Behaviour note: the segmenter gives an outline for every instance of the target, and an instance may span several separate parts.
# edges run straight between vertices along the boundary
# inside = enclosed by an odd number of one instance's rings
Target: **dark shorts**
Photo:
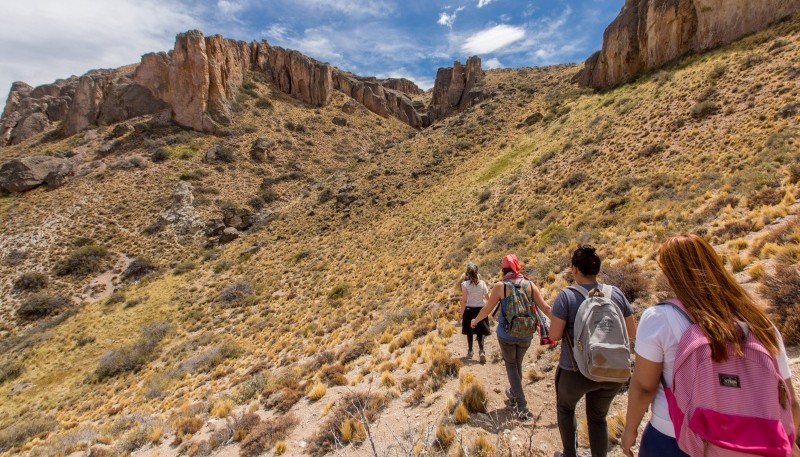
[[[679,449],[676,439],[664,434],[660,432],[648,423],[642,435],[638,457],[688,457],[690,456]]]
[[[470,323],[472,319],[478,316],[482,308],[478,307],[466,307],[463,320],[462,321],[462,334],[467,335],[490,335],[491,333],[488,322],[488,318],[484,319],[477,324],[476,328],[472,329]]]

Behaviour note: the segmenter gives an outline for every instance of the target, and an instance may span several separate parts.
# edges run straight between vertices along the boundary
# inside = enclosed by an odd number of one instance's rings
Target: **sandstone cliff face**
[[[424,128],[436,120],[471,106],[482,97],[483,74],[479,57],[471,57],[464,66],[456,62],[453,68],[440,69],[435,84],[432,104],[427,111],[409,97],[423,93],[413,82],[403,79],[362,78],[331,67],[294,51],[272,46],[265,41],[248,43],[215,36],[206,37],[196,30],[177,35],[174,49],[169,53],[153,53],[144,55],[137,67],[114,70],[94,70],[81,77],[33,88],[23,83],[13,84],[0,124],[0,146],[17,143],[53,127],[56,122],[63,121],[64,133],[71,135],[92,126],[112,123],[143,115],[168,112],[174,122],[195,130],[212,133],[231,122],[231,105],[249,72],[261,73],[281,91],[304,103],[318,107],[328,104],[334,90],[341,91],[379,116],[393,116],[415,128]]]
[[[464,110],[480,101],[484,97],[483,82],[485,75],[481,67],[481,60],[477,55],[467,59],[466,66],[454,61],[453,68],[440,68],[437,72],[429,114],[431,123],[455,112]]]
[[[620,14],[605,31],[602,49],[587,60],[584,69],[575,78],[580,84],[597,88],[610,87],[644,71],[660,66],[689,52],[700,52],[735,40],[745,35],[762,29],[771,23],[790,15],[800,13],[800,1],[794,0],[626,0]]]
[[[371,111],[383,117],[394,116],[415,128],[423,128],[430,125],[427,113],[421,113],[416,110],[410,97],[404,92],[387,88],[373,78],[360,78],[349,75],[338,70],[334,76],[334,88],[339,91],[351,97]]]

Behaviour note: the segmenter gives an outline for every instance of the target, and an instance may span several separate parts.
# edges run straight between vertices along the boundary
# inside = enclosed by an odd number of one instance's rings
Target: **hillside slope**
[[[800,251],[796,198],[800,197],[800,130],[797,101],[800,94],[800,19],[796,18],[707,54],[695,56],[627,85],[597,95],[570,84],[577,65],[487,71],[485,85],[490,97],[478,106],[418,132],[394,119],[383,119],[359,107],[352,115],[342,114],[343,95],[323,109],[304,106],[254,81],[254,96],[241,96],[230,130],[214,136],[191,133],[147,118],[60,140],[44,134],[0,151],[0,158],[69,151],[86,156],[87,174],[60,188],[0,197],[3,237],[0,254],[3,338],[0,342],[0,452],[37,455],[126,453],[207,455],[219,448],[227,455],[275,452],[321,455],[349,442],[366,441],[360,448],[345,447],[346,455],[372,455],[371,436],[377,451],[409,455],[402,447],[434,455],[452,444],[454,396],[478,384],[488,393],[488,415],[473,414],[466,426],[457,426],[459,442],[469,449],[484,432],[489,443],[543,456],[557,447],[551,389],[552,353],[532,349],[528,392],[542,414],[533,428],[506,417],[501,400],[502,366],[496,359],[486,366],[461,369],[460,337],[454,336],[458,279],[467,260],[477,262],[485,276],[496,277],[500,256],[514,251],[550,300],[563,285],[569,251],[578,242],[595,244],[606,259],[605,272],[626,291],[640,312],[666,290],[656,274],[653,251],[668,233],[702,232],[725,252],[728,265],[753,286],[797,269]],[[198,219],[222,218],[225,208],[249,209],[258,221],[233,242],[216,246],[203,234],[177,237],[171,224],[153,226],[180,181],[192,182]],[[127,261],[138,257],[157,268],[137,281],[122,278]],[[798,342],[787,312],[796,302],[775,303],[787,341]],[[20,306],[38,304],[47,311],[60,305],[56,316],[18,313]],[[273,140],[259,163],[249,153],[258,138]],[[97,260],[95,269],[68,268],[71,255]],[[48,278],[43,298],[33,277],[18,279],[36,270]],[[73,305],[51,301],[58,296],[83,298]],[[375,397],[359,404],[349,394],[366,392]],[[378,426],[363,427],[361,418],[376,419],[383,407]]]

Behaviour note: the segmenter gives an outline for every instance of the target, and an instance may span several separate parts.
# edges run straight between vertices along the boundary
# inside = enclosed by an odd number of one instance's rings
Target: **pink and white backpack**
[[[681,335],[676,352],[672,387],[668,388],[662,375],[662,381],[666,395],[670,418],[673,423],[679,448],[691,456],[727,457],[750,456],[783,457],[791,455],[795,438],[794,424],[791,409],[791,398],[786,384],[780,373],[776,358],[749,332],[746,324],[740,322],[745,340],[742,357],[737,355],[733,344],[728,344],[727,361],[718,364],[712,360],[710,342],[700,327],[689,315],[679,300],[671,299],[661,305],[674,306],[692,325]]]

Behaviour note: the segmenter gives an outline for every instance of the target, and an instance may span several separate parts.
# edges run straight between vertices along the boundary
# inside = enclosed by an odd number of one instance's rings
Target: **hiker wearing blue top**
[[[597,278],[601,265],[601,260],[592,246],[585,245],[577,248],[572,254],[571,269],[575,284],[560,291],[553,305],[550,338],[557,341],[563,337],[560,360],[555,375],[558,426],[562,441],[564,457],[576,457],[577,447],[577,424],[575,416],[576,405],[582,397],[586,396],[586,411],[591,452],[593,457],[603,457],[607,456],[608,436],[606,417],[612,401],[625,382],[598,381],[589,378],[580,371],[575,357],[584,357],[579,353],[573,354],[573,342],[580,336],[575,334],[575,326],[579,309],[585,300],[589,300],[590,294],[608,299],[620,309],[606,310],[618,314],[618,320],[608,318],[606,322],[611,330],[607,333],[615,333],[612,323],[618,323],[616,333],[622,338],[624,349],[624,372],[619,375],[626,379],[630,377],[630,341],[627,335],[636,335],[636,324],[632,307],[625,296],[617,287],[598,284]]]
[[[485,305],[477,316],[471,321],[471,325],[474,329],[480,322],[488,317],[499,303],[500,312],[496,331],[510,386],[506,391],[506,395],[513,406],[515,413],[519,419],[526,420],[531,418],[522,386],[522,367],[524,356],[531,344],[533,335],[537,335],[536,328],[537,321],[535,317],[529,322],[529,326],[534,326],[526,332],[527,336],[517,337],[510,335],[515,332],[510,330],[511,326],[507,326],[506,317],[509,313],[508,307],[512,297],[523,297],[534,316],[536,316],[534,303],[549,317],[551,308],[543,298],[537,286],[531,281],[527,280],[521,272],[521,266],[515,254],[509,254],[501,259],[501,266],[503,273],[503,280],[494,284]]]

